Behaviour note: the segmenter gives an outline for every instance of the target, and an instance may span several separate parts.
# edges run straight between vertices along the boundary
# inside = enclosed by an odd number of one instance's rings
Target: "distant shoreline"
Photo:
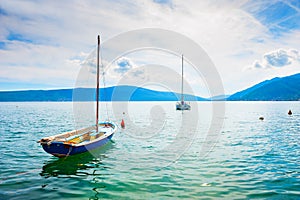
[[[184,100],[187,101],[300,101],[300,73],[295,75],[279,78],[278,77],[264,81],[246,89],[235,93],[231,95],[222,95],[206,98],[189,94],[184,94]],[[61,102],[84,101],[95,101],[95,88],[75,88],[73,89],[38,90],[5,91],[0,91],[0,102]],[[119,86],[114,86],[105,88],[100,88],[100,101],[177,101],[181,101],[181,94],[173,92],[159,91],[133,86],[121,85]]]
[[[296,102],[294,103],[300,102],[300,100],[274,100],[276,101],[268,100],[205,100],[201,101],[185,101],[188,102],[197,102],[201,103],[218,102],[246,102],[250,103],[253,102],[257,103],[262,102],[260,103],[267,102]],[[63,103],[82,102],[97,102],[95,101],[19,101],[15,100],[17,101],[0,101],[0,103],[54,103],[59,102]],[[149,102],[177,102],[179,101],[167,100],[137,100],[123,101],[119,101],[115,100],[117,101],[102,101],[99,103],[110,102]]]

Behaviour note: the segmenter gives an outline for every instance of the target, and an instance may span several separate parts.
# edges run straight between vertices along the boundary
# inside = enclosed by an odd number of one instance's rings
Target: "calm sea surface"
[[[126,128],[118,130],[109,144],[92,152],[60,159],[45,153],[40,145],[36,142],[43,137],[52,135],[71,130],[76,127],[93,124],[93,113],[89,113],[92,105],[74,105],[70,102],[34,102],[26,103],[13,102],[0,104],[0,199],[300,199],[300,102],[225,102],[225,113],[220,112],[212,107],[211,102],[200,102],[192,104],[192,111],[183,112],[175,110],[175,102],[139,102],[108,104],[102,104],[101,115],[103,120],[108,118],[120,125],[121,118],[125,119]],[[293,115],[287,115],[289,109],[293,110]],[[259,119],[260,115],[264,117],[263,121]]]

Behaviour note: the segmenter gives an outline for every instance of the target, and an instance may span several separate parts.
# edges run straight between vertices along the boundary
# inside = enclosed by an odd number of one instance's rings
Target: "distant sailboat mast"
[[[182,71],[181,75],[182,73],[181,82],[181,103],[183,106],[184,102],[183,89],[183,53],[182,55]]]
[[[96,97],[96,102],[97,100],[96,105],[96,132],[98,132],[98,126],[99,110],[99,59],[100,43],[100,37],[98,34],[98,40],[97,55],[97,82]]]
[[[184,90],[183,86],[184,86],[183,76],[184,70],[183,68],[184,58],[182,53],[182,62],[181,77],[181,98],[180,102],[177,102],[176,106],[176,110],[190,110],[191,108],[191,106],[185,103],[184,100],[184,95],[183,90]]]

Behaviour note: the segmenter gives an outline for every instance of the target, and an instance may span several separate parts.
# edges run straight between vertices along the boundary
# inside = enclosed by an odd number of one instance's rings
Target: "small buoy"
[[[125,126],[125,123],[123,119],[122,118],[121,124],[121,126],[124,130]]]
[[[292,115],[292,111],[290,109],[288,112],[288,115]]]
[[[259,120],[264,120],[264,117],[261,116],[260,118],[259,116]]]

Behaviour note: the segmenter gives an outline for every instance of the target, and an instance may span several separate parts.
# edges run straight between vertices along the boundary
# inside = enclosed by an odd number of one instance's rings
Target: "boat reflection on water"
[[[76,176],[89,175],[89,170],[87,169],[96,168],[102,168],[105,166],[101,166],[101,161],[107,156],[106,152],[112,147],[113,143],[109,142],[104,146],[91,151],[89,151],[79,154],[66,157],[62,158],[53,158],[45,163],[45,164],[42,168],[42,173],[41,171],[40,175],[46,178],[49,177],[58,177],[66,175],[74,175]]]

